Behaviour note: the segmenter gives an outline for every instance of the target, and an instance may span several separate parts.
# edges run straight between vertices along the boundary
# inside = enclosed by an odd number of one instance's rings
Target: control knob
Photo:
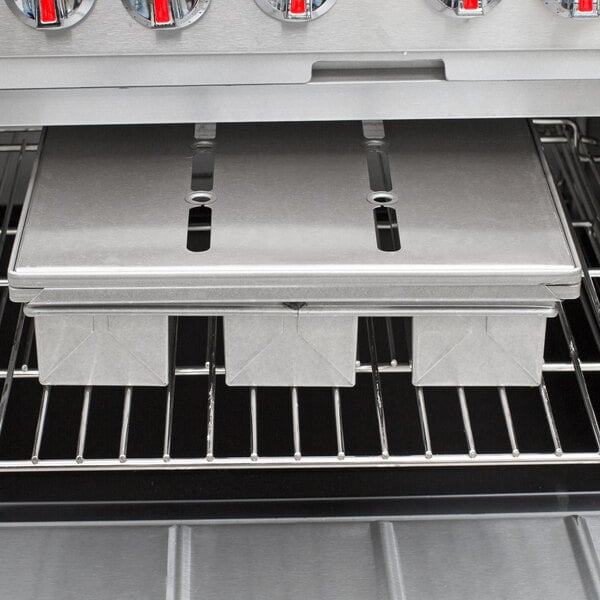
[[[598,0],[544,0],[544,3],[552,10],[561,16],[568,17],[583,18],[596,17],[599,15],[598,8]]]
[[[312,20],[321,16],[331,9],[336,0],[255,0],[259,7],[266,13],[278,19],[285,21],[296,21],[303,22]]]
[[[149,28],[160,29],[174,29],[186,27],[192,24],[202,17],[208,8],[211,0],[122,0],[125,7],[133,18],[139,23]]]
[[[89,12],[94,4],[94,0],[6,0],[8,6],[17,17],[28,26],[38,29],[63,29],[78,24]]]
[[[445,6],[447,10],[459,17],[468,17],[481,16],[485,15],[488,10],[499,3],[500,0],[438,0],[438,4],[440,3]]]

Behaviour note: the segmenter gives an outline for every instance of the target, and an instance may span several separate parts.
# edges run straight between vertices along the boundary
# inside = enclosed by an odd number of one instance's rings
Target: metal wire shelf
[[[411,363],[402,347],[398,319],[362,319],[364,352],[355,365],[361,385],[354,391],[344,389],[318,390],[318,403],[311,398],[313,431],[307,431],[303,421],[307,390],[297,388],[270,390],[255,389],[237,390],[233,401],[222,383],[225,370],[219,361],[219,319],[202,319],[202,343],[192,342],[196,349],[206,344],[206,354],[184,363],[180,362],[182,317],[172,339],[171,383],[166,390],[145,388],[112,390],[105,407],[106,389],[43,388],[37,381],[33,324],[21,308],[9,302],[6,276],[0,279],[0,351],[2,390],[0,397],[0,471],[247,468],[386,467],[600,463],[600,428],[596,414],[596,376],[600,376],[600,301],[595,281],[600,277],[600,156],[595,156],[596,141],[583,137],[575,123],[567,120],[541,120],[535,122],[572,227],[583,266],[583,292],[580,300],[560,306],[553,339],[548,343],[543,382],[537,390],[503,388],[475,390],[461,388],[438,390],[415,388],[410,383]],[[0,131],[0,205],[4,207],[0,235],[0,261],[4,270],[16,230],[15,224],[31,167],[30,157],[38,148],[39,130]],[[324,437],[322,429],[327,431],[326,451],[305,451],[305,441]],[[482,402],[486,411],[497,411],[497,420],[486,430],[480,426]],[[199,442],[179,454],[175,447],[181,434]],[[274,406],[287,406],[279,422],[263,416]],[[520,407],[521,402],[538,409],[539,419],[534,424]],[[89,451],[99,421],[104,432],[98,436],[110,440]],[[134,409],[153,402],[156,409],[149,417]],[[130,451],[132,430],[137,427],[138,451]],[[220,443],[223,437],[239,442],[232,451]],[[280,451],[274,452],[269,439],[281,437]],[[451,431],[455,444],[437,443]],[[397,416],[410,405],[410,419]],[[415,442],[401,449],[403,435]],[[487,436],[497,440],[493,445],[480,441]],[[313,426],[322,418],[329,427]],[[162,439],[153,446],[145,441]],[[193,381],[193,391],[184,383]],[[446,418],[454,410],[456,419]]]

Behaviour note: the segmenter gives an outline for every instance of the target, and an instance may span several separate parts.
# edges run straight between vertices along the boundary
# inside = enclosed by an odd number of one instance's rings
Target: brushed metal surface
[[[439,12],[429,0],[379,0],[366,8],[362,0],[342,0],[326,16],[309,23],[282,23],[265,15],[252,0],[213,3],[201,21],[183,31],[150,31],[136,26],[123,7],[107,0],[99,0],[88,18],[70,31],[34,31],[17,20],[3,1],[0,10],[0,125],[160,122],[230,121],[327,119],[422,118],[439,117],[589,115],[598,113],[594,90],[600,47],[600,19],[561,19],[538,0],[505,0],[485,17],[470,19],[451,18]],[[416,89],[406,71],[407,63],[441,62],[443,77]],[[310,88],[319,64],[340,61],[348,67],[344,81],[318,81],[319,91]],[[479,85],[450,86],[463,82],[498,82],[492,93]],[[184,89],[180,86],[227,86],[205,90]],[[387,69],[387,85],[381,90],[381,65]],[[144,88],[132,99],[133,86]],[[231,89],[230,85],[252,86],[248,89]],[[297,84],[296,89],[286,89],[283,84]],[[357,75],[368,71],[367,82]],[[574,84],[551,86],[564,80]],[[539,80],[540,87],[525,84]],[[273,84],[275,89],[255,87]],[[510,83],[523,82],[513,89]],[[44,90],[40,98],[34,90]]]
[[[382,119],[419,119],[505,117],[554,117],[558,114],[567,114],[573,117],[600,116],[600,105],[596,100],[600,91],[600,82],[595,80],[551,81],[411,81],[348,82],[274,85],[136,87],[59,89],[17,89],[0,91],[0,122],[2,126],[22,127],[52,125],[177,123],[212,122],[343,120]]]
[[[3,564],[0,568],[0,580],[5,597],[17,600],[77,600],[81,598],[92,600],[128,600],[132,599],[165,600],[165,583],[167,576],[168,552],[168,529],[147,527],[84,527],[33,527],[3,528],[0,534],[2,560]]]
[[[539,386],[542,378],[544,347],[546,335],[546,317],[531,315],[493,315],[461,317],[438,314],[412,318],[412,362],[413,366],[412,381],[415,386]]]
[[[186,200],[191,178],[191,128],[98,128],[86,130],[51,129],[9,278],[12,288],[72,287],[167,287],[187,293],[188,287],[229,288],[241,302],[263,299],[265,291],[255,291],[256,286],[294,289],[287,301],[305,301],[319,287],[359,288],[361,302],[380,300],[389,285],[443,286],[554,286],[560,296],[561,285],[578,287],[580,275],[525,121],[456,123],[389,124],[390,159],[402,248],[399,252],[382,252],[377,249],[365,154],[359,123],[223,127],[218,131],[211,246],[208,252],[192,253],[186,250],[187,221],[190,205]],[[472,289],[464,290],[465,298],[477,305]],[[135,301],[129,289],[126,303]]]
[[[259,523],[116,524],[12,526],[0,528],[0,581],[7,598],[18,600],[74,600],[83,597],[93,600],[172,600],[249,598],[258,599],[268,597],[298,600],[317,598],[324,600],[400,600],[485,598],[492,600],[561,600],[566,597],[578,600],[596,598],[600,590],[597,571],[598,517],[564,516],[465,519],[455,515],[440,519],[415,519],[376,521],[267,521]]]
[[[349,387],[355,386],[358,318],[354,316],[313,317],[298,310],[285,315],[270,316],[257,314],[227,315],[223,318],[225,353],[227,368],[226,383],[231,386]]]
[[[62,89],[21,89],[0,91],[0,122],[2,126],[19,127],[54,125],[74,125],[152,123],[192,123],[196,122],[227,123],[243,121],[302,121],[380,119],[420,119],[502,117],[543,117],[567,114],[576,117],[600,116],[600,105],[596,100],[600,91],[600,82],[592,80],[562,81],[470,81],[450,82],[428,81],[352,82],[329,84],[150,87],[137,87]]]
[[[202,252],[188,251],[188,215],[199,208],[190,203],[192,160],[190,127],[103,128],[49,131],[9,274],[10,288],[36,296],[35,288],[82,290],[88,298],[82,313],[49,304],[36,323],[41,382],[57,385],[156,385],[167,381],[166,316],[135,315],[141,298],[163,314],[179,314],[191,290],[202,289],[215,314],[223,314],[223,288],[233,303],[262,307],[266,294],[279,295],[279,302],[308,302],[323,296],[351,311],[350,298],[371,308],[386,299],[396,306],[422,308],[425,287],[439,311],[448,310],[449,285],[463,305],[484,309],[484,316],[456,318],[456,314],[414,323],[415,385],[539,385],[541,381],[545,317],[490,315],[513,301],[504,288],[531,286],[540,293],[534,308],[552,291],[558,299],[578,288],[581,275],[526,121],[495,122],[389,123],[385,147],[389,158],[391,183],[377,188],[367,166],[367,146],[359,123],[220,126],[216,138],[214,186],[204,209],[212,211],[209,248]],[[247,314],[224,317],[228,384],[244,386],[353,386],[355,374],[356,316],[318,317],[300,306],[286,315]],[[385,206],[397,216],[401,244],[395,252],[382,252],[378,246],[374,214]],[[109,322],[101,301],[112,287],[114,323],[124,335],[100,326]],[[377,204],[374,190],[386,190],[385,204]],[[525,337],[516,353],[507,338]],[[156,340],[139,335],[146,325]],[[95,307],[88,305],[100,287]]]
[[[168,316],[96,315],[46,315],[35,318],[36,342],[40,383],[44,385],[92,385],[96,384],[128,386],[132,385],[153,386],[166,386],[169,378]]]
[[[600,22],[596,20],[569,20],[560,18],[547,9],[542,0],[504,0],[484,18],[463,20],[445,17],[428,0],[370,0],[367,6],[363,0],[340,0],[327,15],[308,24],[286,24],[267,17],[252,0],[232,2],[214,1],[204,17],[194,26],[179,32],[152,32],[136,27],[122,6],[106,0],[98,0],[87,20],[70,32],[44,33],[29,30],[16,20],[3,1],[0,5],[0,56],[100,55],[295,53],[335,53],[450,51],[600,49]]]
[[[227,402],[228,394],[217,391],[216,406],[227,425],[222,434],[215,430],[217,447],[233,439],[248,440],[252,428],[252,445],[227,451],[208,461],[203,447],[195,448],[193,456],[184,457],[175,450],[166,463],[159,442],[141,456],[127,444],[129,428],[140,431],[156,426],[154,414],[131,410],[132,396],[142,402],[154,397],[151,391],[128,388],[123,393],[123,409],[118,401],[119,391],[115,392],[110,431],[99,431],[97,420],[90,418],[88,438],[107,435],[122,439],[119,447],[105,448],[100,456],[80,451],[81,428],[68,432],[50,426],[44,415],[56,402],[81,402],[81,391],[53,390],[36,385],[39,372],[31,351],[32,321],[18,319],[16,330],[14,320],[21,308],[7,303],[7,316],[2,323],[0,340],[7,365],[0,372],[4,380],[4,398],[9,400],[2,436],[17,441],[18,451],[10,442],[0,456],[1,472],[169,470],[282,469],[409,467],[430,468],[544,465],[570,469],[569,465],[591,465],[599,462],[599,441],[594,445],[590,437],[581,451],[581,432],[587,429],[592,437],[597,425],[592,403],[593,388],[586,385],[600,370],[600,364],[587,354],[590,332],[596,328],[594,316],[585,310],[587,302],[594,302],[594,287],[587,286],[580,302],[569,303],[569,316],[562,314],[547,348],[551,353],[543,367],[549,383],[522,395],[524,390],[499,388],[436,391],[410,388],[411,363],[402,353],[406,340],[405,330],[398,320],[380,330],[376,345],[379,356],[364,357],[355,369],[359,378],[371,377],[374,364],[383,378],[411,402],[417,399],[417,408],[403,425],[417,433],[422,430],[422,446],[393,449],[387,459],[374,447],[366,456],[357,441],[350,422],[342,420],[342,409],[352,405],[352,392],[331,389],[337,422],[321,440],[324,445],[318,456],[304,453],[299,461],[291,453],[291,444],[276,456],[262,453],[283,428],[292,431],[291,414],[259,427],[258,408],[272,396],[253,389],[241,394],[241,400],[252,415],[251,424],[239,415],[238,391],[235,403]],[[189,338],[179,327],[180,348],[190,351],[190,359],[180,360],[174,368],[177,393],[165,392],[159,412],[164,407],[162,427],[168,432],[172,423],[173,448],[179,447],[178,438],[201,440],[207,434],[202,420],[182,418],[173,420],[169,407],[189,401],[197,407],[197,390],[206,389],[206,378],[213,370],[206,362],[206,337],[201,335],[186,349]],[[21,204],[29,176],[28,156],[33,157],[39,132],[8,132],[3,132],[1,147],[12,166],[6,175],[4,203],[17,188],[16,203]],[[491,428],[484,424],[489,412],[471,411],[473,444],[447,448],[428,425],[430,416],[439,422],[441,405],[451,412],[458,410],[457,399],[461,405],[462,420],[450,420],[448,434],[461,439],[469,405],[485,403],[494,412],[501,403],[503,415]],[[570,155],[576,163],[579,157],[568,134],[581,136],[574,122],[556,120],[552,126],[539,124],[547,152],[556,147],[564,149],[563,161],[551,163],[557,182],[562,178],[561,172]],[[576,195],[568,205],[574,230],[584,239],[594,230],[592,222],[581,222],[581,215],[587,215],[582,196]],[[90,412],[110,410],[111,403],[106,403],[106,389],[83,390],[83,407],[92,405]],[[528,412],[510,410],[522,398],[539,404],[540,422],[531,430]],[[74,295],[73,290],[48,290],[48,305],[63,304]],[[364,424],[364,436],[377,436],[379,423],[373,409]],[[594,258],[582,255],[581,259],[593,283],[600,275]],[[383,390],[382,405],[397,410],[398,393]],[[573,185],[592,185],[590,163],[585,164],[584,178],[567,180]],[[319,415],[330,422],[333,407],[324,394],[324,403],[319,402]],[[568,426],[559,417],[566,401],[577,428]],[[287,406],[290,401],[290,389],[280,389],[272,397]],[[361,315],[387,315],[381,308],[362,307]],[[16,228],[8,227],[5,250],[13,245]],[[221,363],[216,366],[217,381],[222,382],[227,370]],[[22,155],[25,172],[15,171],[16,159]],[[300,390],[297,395],[300,406],[311,397]],[[102,302],[111,302],[111,290],[103,290]],[[358,403],[362,420],[362,406],[375,408],[374,402]],[[378,135],[377,128],[368,127],[371,138]],[[565,202],[568,187],[559,189]],[[209,305],[202,314],[215,315]],[[557,380],[569,388],[567,397],[562,384],[555,386]],[[495,446],[500,438],[505,440],[503,447]],[[528,441],[530,431],[537,439]],[[581,343],[584,354],[576,352]],[[158,291],[147,290],[150,297]],[[201,393],[199,402],[207,398]],[[29,406],[29,415],[22,413]],[[7,286],[6,277],[0,283]]]
[[[558,598],[569,589],[568,594],[575,598],[590,598],[581,576],[577,553],[571,542],[565,521],[536,519],[514,520],[483,520],[473,521],[436,521],[400,524],[394,528],[399,544],[407,598],[443,598],[447,600],[463,600],[467,598],[490,598],[531,599]],[[561,561],[551,560],[552,548],[561,547]]]

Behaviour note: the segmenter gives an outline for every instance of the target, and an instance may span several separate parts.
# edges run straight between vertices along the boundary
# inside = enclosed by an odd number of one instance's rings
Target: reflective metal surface
[[[169,377],[169,332],[167,316],[130,316],[103,314],[99,315],[71,315],[66,318],[60,315],[39,316],[36,320],[36,337],[39,360],[40,382],[45,385],[92,385],[96,383],[125,386],[136,385],[167,386]]]
[[[225,316],[223,320],[227,372],[226,383],[234,386],[352,387],[355,383],[355,366],[357,342],[358,318],[354,316],[343,316],[315,317],[298,310],[282,315],[273,316],[256,314],[232,315]]]
[[[540,0],[502,1],[483,18],[445,18],[456,13],[438,0],[411,2],[380,0],[374,10],[366,10],[362,0],[347,0],[310,24],[283,23],[271,18],[251,1],[213,3],[200,22],[175,33],[150,33],[145,27],[135,27],[125,10],[116,10],[110,2],[97,3],[92,14],[68,34],[37,32],[16,20],[5,2],[0,5],[0,125],[162,122],[307,120],[505,116],[549,116],[559,114],[597,115],[597,66],[600,47],[597,19],[561,19]]]
[[[600,367],[599,301],[594,282],[600,275],[600,252],[595,243],[596,214],[592,195],[598,166],[585,149],[594,148],[588,139],[584,144],[574,122],[546,121],[538,123],[561,198],[568,208],[578,250],[584,262],[584,294],[579,301],[568,301],[557,319],[550,319],[544,366],[544,380],[538,389],[502,388],[437,390],[410,386],[411,365],[406,349],[407,323],[395,318],[360,322],[356,389],[314,391],[250,389],[234,390],[223,385],[224,370],[218,337],[207,335],[206,320],[180,317],[169,388],[157,389],[56,388],[39,386],[32,319],[25,318],[20,307],[8,302],[7,280],[0,280],[5,289],[1,296],[0,379],[4,380],[0,402],[0,471],[169,469],[280,468],[536,465],[599,464],[600,432],[594,407]],[[2,137],[3,181],[0,193],[5,210],[0,241],[5,255],[15,236],[17,215],[26,190],[39,134],[8,132]],[[319,421],[307,421],[304,406],[319,406]],[[198,408],[211,416],[206,421],[195,413]],[[184,439],[193,445],[182,453]]]
[[[588,152],[593,142],[581,137],[574,123],[554,120],[538,124],[563,203],[567,206],[578,249],[584,263],[584,294],[580,300],[565,302],[558,319],[550,319],[544,366],[544,380],[538,388],[433,389],[410,386],[411,365],[406,348],[407,323],[397,318],[360,321],[356,389],[306,390],[280,389],[268,394],[264,389],[234,389],[224,386],[225,373],[218,337],[207,335],[206,320],[181,317],[171,365],[173,376],[167,389],[44,388],[39,385],[32,319],[25,318],[20,307],[8,302],[7,280],[0,280],[5,289],[1,296],[0,379],[4,380],[0,402],[0,471],[78,471],[98,470],[363,467],[557,465],[594,465],[599,463],[600,434],[595,409],[600,363],[599,302],[594,283],[600,275],[600,253],[595,243],[596,215],[592,192],[596,184],[597,164]],[[18,213],[27,186],[38,133],[7,132],[2,139],[3,181],[0,195],[8,208],[4,214],[0,244],[6,253],[14,238]],[[307,420],[306,406],[318,406],[318,420]]]
[[[243,125],[222,128],[208,141],[183,128],[140,128],[49,131],[9,273],[11,298],[30,301],[25,314],[36,316],[40,381],[54,385],[167,385],[168,349],[166,342],[167,316],[193,314],[224,315],[227,384],[240,386],[353,387],[357,315],[434,314],[430,319],[416,319],[412,334],[414,384],[433,386],[537,386],[541,383],[545,320],[559,299],[577,296],[581,276],[570,239],[527,126],[525,122],[388,124],[375,133],[367,123],[361,135],[359,124]],[[63,238],[60,247],[49,242],[57,234]]]
[[[412,348],[413,384],[420,386],[504,386],[508,385],[537,386],[541,383],[547,317],[539,315],[494,316],[493,311],[484,316],[459,317],[441,312],[437,315],[415,316],[412,321]]]
[[[398,600],[486,598],[492,600],[564,599],[587,600],[600,594],[598,565],[600,525],[597,518],[571,515],[562,517],[463,518],[417,519],[290,521],[155,524],[21,525],[0,528],[0,578],[7,597],[17,599],[55,600],[85,596],[91,600],[142,598],[149,600],[186,600],[200,597],[210,600],[241,597],[257,599],[269,596],[298,600],[309,597],[327,600]]]
[[[195,210],[188,201],[192,180],[192,127],[50,129],[9,275],[13,297],[35,301],[38,306],[144,304],[253,306],[284,302],[356,304],[417,308],[455,306],[471,308],[490,306],[553,306],[556,298],[574,297],[579,289],[580,271],[564,224],[525,121],[449,122],[386,124],[387,153],[375,152],[377,160],[369,167],[372,144],[366,143],[359,123],[243,125],[223,126],[217,130],[214,184],[211,194],[210,248],[193,253],[186,246],[190,214]],[[397,216],[401,251],[383,252],[378,245],[372,193],[378,194],[380,206],[390,206]],[[389,160],[391,182],[380,182],[379,160]],[[58,235],[62,240],[60,247],[51,242]],[[398,202],[389,204],[391,192]]]

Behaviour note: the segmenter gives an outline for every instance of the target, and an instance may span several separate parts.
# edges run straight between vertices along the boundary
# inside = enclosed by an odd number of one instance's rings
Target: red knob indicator
[[[437,0],[436,4],[443,4],[447,9],[446,14],[454,13],[455,16],[468,18],[483,16],[487,14],[490,9],[499,4],[501,0]]]
[[[582,13],[592,13],[594,8],[593,4],[593,0],[579,0],[579,12]]]
[[[290,13],[294,14],[303,15],[306,13],[306,4],[305,0],[291,0],[290,2],[289,9]]]
[[[57,8],[56,4],[56,0],[39,0],[39,12],[38,17],[40,25],[45,26],[51,25],[55,25],[59,24],[59,17]]]
[[[328,12],[335,4],[337,0],[255,0],[256,3],[266,14],[279,20],[300,23],[310,21],[318,18]],[[397,0],[401,2],[406,0]]]
[[[165,26],[173,24],[173,19],[171,9],[171,3],[167,0],[154,0],[154,20],[156,25],[161,26]]]

